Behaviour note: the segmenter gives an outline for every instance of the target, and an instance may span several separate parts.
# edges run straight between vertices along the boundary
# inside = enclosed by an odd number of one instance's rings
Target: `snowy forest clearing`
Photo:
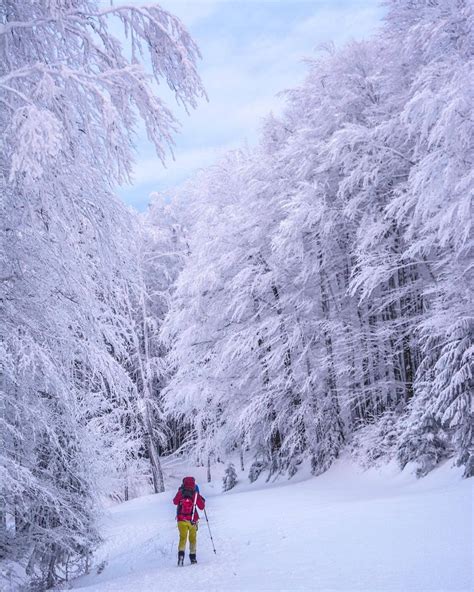
[[[474,3],[464,0],[388,0],[382,28],[374,37],[319,51],[308,61],[306,81],[285,93],[285,111],[266,116],[254,145],[227,151],[216,164],[201,170],[180,187],[153,196],[146,214],[131,211],[117,198],[116,188],[132,181],[140,128],[163,160],[170,153],[179,124],[165,96],[190,110],[208,96],[197,68],[201,52],[182,21],[159,6],[120,5],[98,0],[8,0],[0,3],[0,367],[0,591],[43,592],[70,583],[97,590],[273,589],[462,590],[469,586],[471,487],[447,467],[453,465],[468,479],[474,477],[472,218],[474,143],[472,103]],[[176,571],[176,529],[170,497],[185,468],[169,464],[178,454],[190,468],[247,456],[240,485],[227,496],[204,489],[220,555],[211,554],[205,524],[201,530],[197,569]],[[100,500],[131,501],[103,516]],[[366,468],[387,465],[383,472],[353,473],[356,464]],[[215,126],[237,114],[215,112]],[[82,579],[92,565],[103,566],[100,574]],[[201,484],[208,480],[204,470],[196,476]]]
[[[103,571],[76,579],[74,589],[90,592],[202,590],[317,590],[466,591],[472,589],[472,480],[461,480],[460,471],[449,469],[449,462],[420,481],[406,473],[370,470],[360,474],[348,462],[339,461],[326,473],[316,478],[265,485],[263,477],[253,485],[239,484],[231,492],[220,494],[210,484],[200,487],[207,499],[208,514],[218,553],[213,554],[205,519],[201,520],[198,541],[198,565],[190,567],[187,556],[184,569],[176,567],[177,532],[171,500],[175,488],[171,485],[165,493],[136,499],[113,507],[104,522],[102,534],[106,540],[96,556],[96,563],[107,562]]]

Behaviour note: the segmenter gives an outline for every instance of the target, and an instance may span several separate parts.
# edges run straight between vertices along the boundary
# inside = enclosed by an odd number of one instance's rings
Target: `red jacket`
[[[183,499],[181,489],[179,489],[173,500],[173,502],[178,508],[177,521],[190,521],[190,515],[186,515],[180,512],[180,503]],[[196,509],[204,510],[205,504],[205,500],[199,493],[195,492],[195,501],[196,499],[194,516],[192,521],[196,523],[199,519],[199,515]],[[192,501],[194,502],[194,497]]]

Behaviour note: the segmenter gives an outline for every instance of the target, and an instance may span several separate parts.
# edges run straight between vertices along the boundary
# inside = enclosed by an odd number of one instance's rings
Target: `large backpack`
[[[182,496],[182,498],[178,505],[177,510],[177,515],[181,515],[187,520],[193,521],[193,514],[194,500],[196,492],[195,489],[190,489],[182,485],[180,489]]]

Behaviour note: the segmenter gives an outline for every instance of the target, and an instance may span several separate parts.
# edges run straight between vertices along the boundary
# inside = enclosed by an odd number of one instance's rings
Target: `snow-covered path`
[[[342,461],[321,477],[272,485],[243,483],[230,492],[222,495],[207,485],[201,488],[205,496],[218,555],[213,554],[205,521],[201,520],[198,543],[198,566],[176,567],[177,530],[174,520],[174,506],[169,502],[172,492],[139,498],[112,508],[104,524],[105,543],[98,554],[98,562],[103,559],[107,562],[102,572],[83,577],[75,581],[75,588],[84,592],[215,591],[297,590],[450,591],[472,590],[472,528],[472,480],[462,481],[456,472],[445,466],[420,481],[408,475],[374,471],[360,473]]]

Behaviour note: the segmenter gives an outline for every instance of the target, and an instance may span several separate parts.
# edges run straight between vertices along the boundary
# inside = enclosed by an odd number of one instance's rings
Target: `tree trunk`
[[[207,482],[210,483],[212,479],[211,476],[211,454],[208,454],[207,459]]]
[[[147,450],[148,452],[152,470],[152,476],[155,493],[160,493],[165,491],[164,482],[164,478],[159,455],[155,441],[153,437],[153,429],[148,406],[146,404],[145,413],[146,428],[147,430],[146,438]]]

